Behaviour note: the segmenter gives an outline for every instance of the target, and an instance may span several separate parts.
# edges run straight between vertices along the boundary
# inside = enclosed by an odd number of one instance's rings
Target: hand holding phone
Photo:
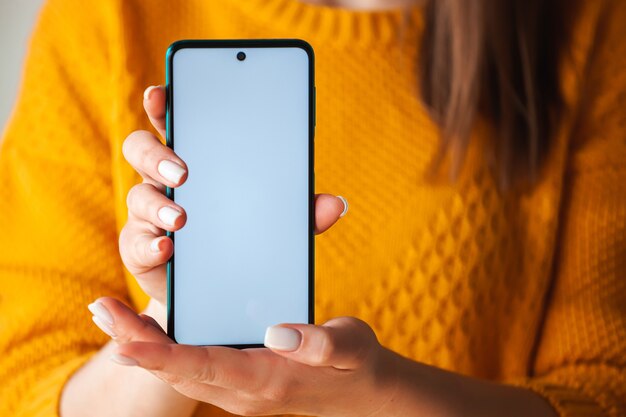
[[[127,198],[129,214],[128,220],[120,235],[120,253],[125,266],[136,279],[142,290],[152,298],[150,313],[164,328],[166,320],[166,263],[173,253],[173,243],[170,238],[164,235],[166,231],[173,232],[185,226],[186,218],[185,207],[175,203],[164,195],[165,187],[177,187],[183,185],[186,180],[186,175],[177,183],[163,176],[159,169],[161,162],[166,160],[178,163],[183,167],[188,166],[172,149],[163,145],[155,135],[147,131],[135,131],[125,140],[123,148],[124,157],[143,178],[143,182],[131,188]],[[317,194],[315,198],[315,233],[322,233],[332,226],[347,208],[343,200],[330,194]],[[166,123],[166,97],[165,88],[160,86],[146,88],[142,102],[147,116],[158,133],[164,138]],[[176,210],[181,213],[171,225],[171,218],[161,216],[166,207]]]

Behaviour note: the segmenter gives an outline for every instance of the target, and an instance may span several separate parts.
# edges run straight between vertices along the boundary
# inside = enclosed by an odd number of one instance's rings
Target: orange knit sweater
[[[624,1],[588,1],[576,26],[571,58],[563,64],[562,79],[571,113],[562,125],[539,181],[532,191],[520,195],[500,193],[479,146],[490,130],[487,125],[477,126],[460,178],[453,184],[425,181],[423,174],[437,146],[437,131],[417,98],[414,61],[422,23],[418,8],[406,20],[400,11],[356,12],[309,5],[293,0],[182,0],[156,3],[145,0],[113,0],[84,3],[78,0],[51,0],[43,9],[31,45],[17,106],[3,137],[0,167],[0,416],[56,416],[60,392],[67,378],[107,341],[105,336],[92,325],[86,305],[102,294],[122,298],[141,309],[147,298],[122,267],[116,237],[126,218],[125,194],[140,179],[121,158],[121,143],[130,131],[148,127],[142,108],[142,89],[164,81],[164,53],[169,42],[183,38],[301,37],[316,48],[318,105],[316,151],[317,191],[345,195],[351,204],[350,213],[330,231],[317,238],[316,306],[320,323],[339,314],[358,316],[372,325],[383,344],[411,358],[465,374],[524,386],[545,396],[562,416],[626,416],[626,159],[626,9]],[[207,404],[197,410],[199,417],[224,415]]]

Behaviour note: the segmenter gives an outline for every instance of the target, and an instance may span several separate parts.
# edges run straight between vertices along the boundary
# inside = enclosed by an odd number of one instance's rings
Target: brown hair
[[[456,177],[469,140],[470,132],[478,115],[484,116],[494,127],[497,135],[486,150],[492,158],[502,187],[507,188],[512,180],[523,179],[533,181],[550,146],[551,136],[564,107],[559,82],[559,63],[568,44],[574,1],[546,0],[428,0],[425,9],[425,30],[422,42],[420,62],[420,78],[422,98],[442,130],[441,148],[435,165],[440,164],[444,154],[449,157],[452,177]]]

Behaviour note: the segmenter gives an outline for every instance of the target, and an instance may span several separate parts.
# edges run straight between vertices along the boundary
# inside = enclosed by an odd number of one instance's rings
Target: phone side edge
[[[316,114],[316,96],[315,73],[315,55],[312,46],[307,42],[297,38],[295,41],[296,46],[304,50],[308,56],[309,80],[309,145],[309,239],[309,320],[309,324],[315,324],[315,166],[314,162],[315,146]]]
[[[173,59],[176,52],[184,46],[185,41],[176,41],[169,46],[166,53],[166,83],[165,87],[166,97],[166,145],[172,149],[174,148],[173,128]],[[173,253],[166,265],[167,305],[166,309],[167,319],[167,335],[176,343],[174,317],[175,312],[174,305],[174,255]],[[166,187],[166,194],[167,198],[174,200],[174,189],[170,187]],[[175,237],[173,232],[167,231],[166,235],[174,242]]]

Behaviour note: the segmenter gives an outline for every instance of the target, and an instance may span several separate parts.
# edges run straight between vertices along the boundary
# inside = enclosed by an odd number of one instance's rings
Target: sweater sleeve
[[[572,138],[569,165],[565,177],[560,237],[557,249],[554,281],[549,295],[546,314],[536,353],[532,377],[522,384],[546,397],[561,416],[626,416],[626,87],[626,7],[623,1],[611,3],[599,20],[597,35],[585,76],[578,119]]]
[[[110,295],[125,299],[127,292],[118,255],[111,174],[111,153],[108,132],[110,113],[110,57],[107,50],[106,20],[113,17],[103,7],[114,2],[80,2],[76,0],[51,0],[42,9],[30,45],[17,103],[8,125],[3,133],[0,157],[0,289],[0,416],[58,416],[58,401],[65,382],[107,339],[92,325],[86,305],[99,296]]]

